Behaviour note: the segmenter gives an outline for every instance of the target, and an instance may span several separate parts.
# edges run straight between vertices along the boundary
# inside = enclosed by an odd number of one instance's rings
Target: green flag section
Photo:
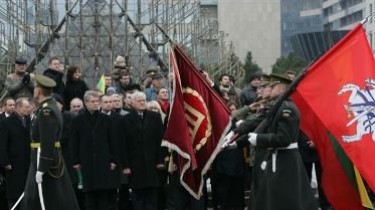
[[[322,173],[321,182],[325,195],[334,209],[341,210],[363,210],[363,208],[359,194],[355,187],[347,175],[345,170],[338,157],[332,144],[326,128],[324,125],[311,109],[305,101],[299,94],[298,92],[294,92],[292,96],[293,100],[299,108],[301,117],[301,122],[300,126],[303,131],[314,143],[318,152],[322,168]]]
[[[329,138],[335,153],[337,155],[338,159],[344,170],[346,175],[347,176],[357,192],[359,196],[360,200],[362,206],[367,208],[368,209],[374,209],[373,205],[370,199],[361,176],[359,172],[355,166],[354,167],[352,163],[340,146],[335,138],[331,135],[330,134],[330,138]]]
[[[305,133],[316,145],[322,166],[322,185],[328,199],[335,209],[342,210],[354,210],[368,208],[373,208],[365,189],[362,179],[362,176],[370,189],[375,190],[375,162],[372,157],[375,152],[375,107],[375,65],[373,56],[362,25],[358,24],[346,36],[310,67],[302,81],[298,85],[292,96],[301,113],[301,128]]]
[[[102,94],[105,94],[105,78],[103,74],[100,78],[100,79],[97,84],[96,87]]]

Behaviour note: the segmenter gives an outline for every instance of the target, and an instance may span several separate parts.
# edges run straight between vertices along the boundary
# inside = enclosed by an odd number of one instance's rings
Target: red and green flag
[[[365,31],[360,23],[321,58],[311,66],[303,79],[298,85],[292,96],[301,113],[301,129],[313,140],[316,145],[322,166],[322,185],[328,199],[335,209],[355,209],[374,208],[368,196],[363,178],[366,182],[370,190],[375,191],[375,162],[372,158],[375,153],[375,65],[372,52],[367,41]]]

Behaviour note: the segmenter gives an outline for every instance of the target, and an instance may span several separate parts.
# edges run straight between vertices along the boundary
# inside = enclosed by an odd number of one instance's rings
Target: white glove
[[[249,137],[248,140],[250,143],[251,144],[255,146],[256,146],[257,140],[257,134],[255,133],[249,133],[248,136]]]
[[[225,143],[224,141],[224,145],[223,143],[221,147],[223,150],[224,148],[233,149],[237,148],[237,144],[236,141],[234,141],[230,143],[228,142],[230,141],[226,141]]]
[[[225,142],[221,145],[221,148],[224,148],[228,146],[231,138],[233,137],[234,133],[232,130],[231,132],[230,132],[225,136],[223,141]]]
[[[36,174],[35,178],[37,183],[40,184],[38,183],[42,183],[43,179],[42,177],[44,173],[44,172],[37,171]]]
[[[238,120],[235,124],[236,127],[238,127],[245,121],[243,120]]]

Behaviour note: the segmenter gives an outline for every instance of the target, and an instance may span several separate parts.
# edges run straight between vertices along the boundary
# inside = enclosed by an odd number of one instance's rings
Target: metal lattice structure
[[[196,65],[204,68],[214,75],[226,72],[232,73],[236,78],[242,78],[243,70],[239,62],[233,64],[229,59],[234,50],[230,46],[226,47],[224,40],[225,32],[219,32],[217,18],[211,16],[198,0],[11,0],[0,0],[0,54],[4,55],[0,61],[0,80],[4,81],[5,76],[13,69],[13,62],[17,56],[25,56],[29,61],[28,70],[40,72],[47,68],[47,61],[53,56],[57,56],[66,66],[79,65],[83,71],[84,79],[92,86],[96,83],[101,74],[111,72],[114,67],[114,59],[120,55],[126,58],[128,66],[131,66],[132,76],[139,79],[150,66],[158,66],[162,70],[167,71],[167,61],[168,41],[165,35],[182,46],[193,60]]]

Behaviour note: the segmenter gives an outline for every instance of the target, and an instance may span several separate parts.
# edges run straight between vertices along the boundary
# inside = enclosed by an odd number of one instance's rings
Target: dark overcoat
[[[15,113],[14,113],[4,120],[0,125],[0,163],[1,167],[5,167],[7,165],[11,165],[12,169],[6,171],[7,187],[7,197],[11,199],[17,199],[21,195],[24,190],[28,171],[30,163],[30,117],[24,117],[25,121],[23,125],[21,117]]]
[[[114,127],[110,117],[96,110],[93,114],[86,110],[85,111],[72,119],[71,132],[72,160],[74,164],[80,164],[81,168],[83,188],[84,191],[90,191],[110,189],[114,189],[118,187],[120,183],[120,178],[119,155],[117,152],[116,143],[116,138],[114,138]],[[110,170],[110,164],[111,162],[116,164],[118,167],[114,170]]]
[[[158,187],[160,184],[156,164],[163,164],[163,158],[161,152],[161,142],[163,135],[163,123],[160,114],[146,110],[143,114],[143,120],[136,111],[132,110],[129,114],[124,116],[124,132],[126,144],[124,146],[126,151],[123,155],[123,168],[131,168],[130,182],[129,184],[131,189],[138,189],[154,187]]]
[[[292,144],[297,144],[299,129],[299,112],[293,103],[288,100],[283,103],[273,118],[265,132],[258,134],[255,150],[255,157],[253,183],[253,187],[251,199],[251,209],[274,210],[317,210],[317,204],[315,199],[300,155],[297,147],[291,148],[286,148]]]

